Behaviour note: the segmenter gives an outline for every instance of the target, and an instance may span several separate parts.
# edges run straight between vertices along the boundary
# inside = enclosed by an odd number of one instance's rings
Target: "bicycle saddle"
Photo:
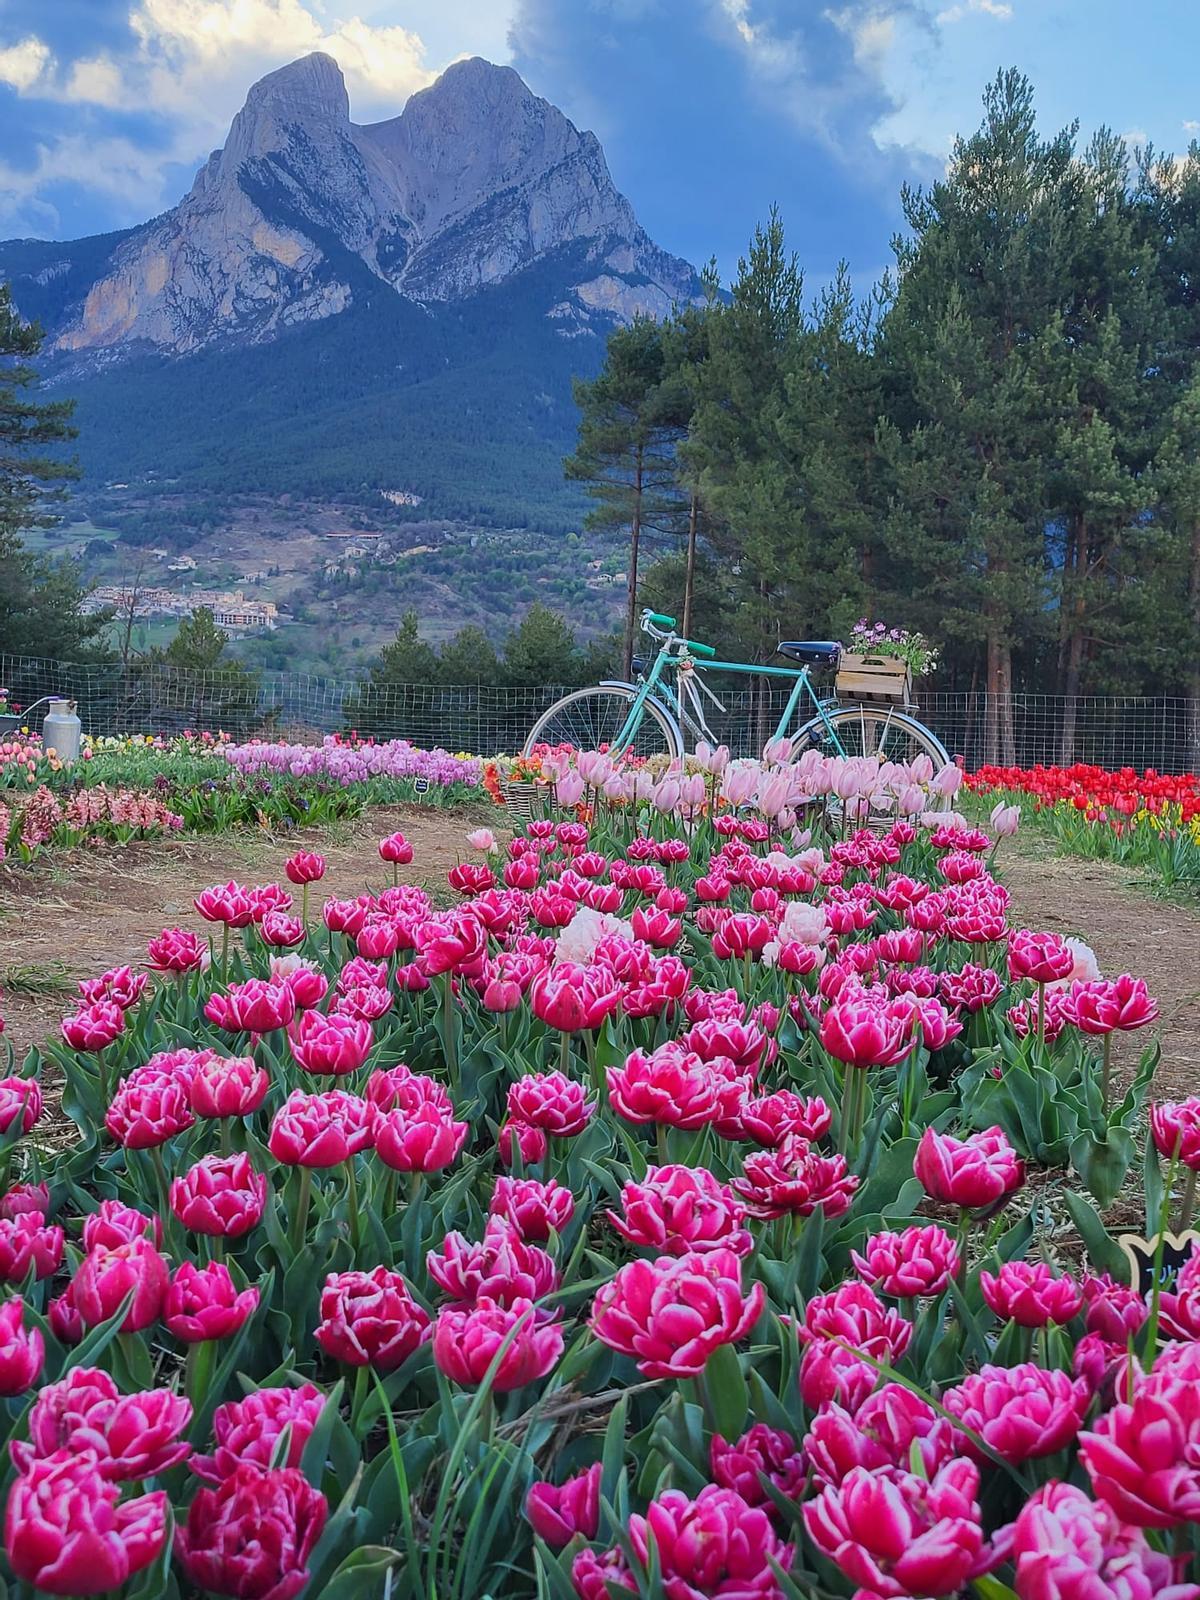
[[[778,653],[798,662],[811,665],[836,666],[841,653],[841,644],[833,641],[781,641],[777,647]]]

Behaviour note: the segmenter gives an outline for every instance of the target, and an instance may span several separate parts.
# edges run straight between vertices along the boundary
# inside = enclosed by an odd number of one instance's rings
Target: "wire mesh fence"
[[[566,691],[562,686],[510,687],[487,685],[386,684],[289,672],[189,671],[158,662],[94,665],[0,655],[0,681],[15,704],[27,706],[49,693],[76,701],[85,732],[95,735],[224,731],[236,739],[260,737],[307,741],[352,729],[379,738],[405,738],[422,747],[487,754],[519,751],[536,719]],[[1129,766],[1176,773],[1200,769],[1200,704],[1181,696],[1063,696],[1017,692],[1002,698],[977,692],[928,691],[920,695],[916,713],[971,770],[988,761],[1025,766],[1083,761],[1110,768]],[[775,729],[791,686],[764,679],[741,680],[749,687],[727,690],[714,678],[723,710],[706,702],[706,713],[715,735],[737,754],[755,754]]]

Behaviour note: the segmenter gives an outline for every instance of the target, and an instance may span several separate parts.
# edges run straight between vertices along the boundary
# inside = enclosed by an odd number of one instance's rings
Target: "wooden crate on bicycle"
[[[881,654],[859,653],[842,650],[835,681],[837,698],[872,703],[912,704],[912,671],[907,663],[895,657]]]

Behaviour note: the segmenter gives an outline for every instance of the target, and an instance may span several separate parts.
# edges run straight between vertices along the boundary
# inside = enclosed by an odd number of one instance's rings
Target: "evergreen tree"
[[[500,662],[496,651],[487,634],[478,626],[468,625],[443,644],[438,653],[438,680],[446,685],[485,684],[494,685],[500,682]]]
[[[518,627],[509,634],[505,645],[503,667],[505,681],[514,686],[541,687],[548,685],[574,685],[580,681],[581,665],[572,632],[562,617],[541,603],[535,603],[528,611]]]
[[[433,647],[420,636],[418,613],[410,609],[404,613],[395,637],[382,651],[370,669],[367,678],[347,700],[345,710],[348,726],[363,734],[392,737],[403,733],[404,719],[403,691],[407,686],[434,683],[438,675],[438,657]]]
[[[82,614],[85,591],[72,564],[41,559],[27,549],[20,535],[34,528],[53,528],[60,520],[54,506],[65,496],[65,483],[78,475],[76,467],[50,452],[76,435],[70,421],[74,403],[68,401],[44,402],[37,398],[38,374],[31,363],[40,351],[43,336],[37,325],[25,322],[13,306],[9,286],[0,284],[0,644],[8,654],[65,660],[100,659],[106,654],[101,640],[113,613]]]

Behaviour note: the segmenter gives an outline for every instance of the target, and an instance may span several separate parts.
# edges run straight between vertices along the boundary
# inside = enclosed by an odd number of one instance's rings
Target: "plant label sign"
[[[414,789],[417,794],[423,794],[429,791],[430,785],[430,781],[427,777],[421,776],[414,777]]]
[[[1159,1289],[1164,1292],[1173,1292],[1179,1272],[1197,1251],[1200,1241],[1200,1231],[1189,1230],[1181,1234],[1168,1233],[1145,1239],[1133,1234],[1120,1235],[1117,1241],[1130,1265],[1130,1283],[1145,1297],[1149,1297],[1155,1288],[1155,1268],[1161,1239],[1162,1248],[1159,1266]]]

